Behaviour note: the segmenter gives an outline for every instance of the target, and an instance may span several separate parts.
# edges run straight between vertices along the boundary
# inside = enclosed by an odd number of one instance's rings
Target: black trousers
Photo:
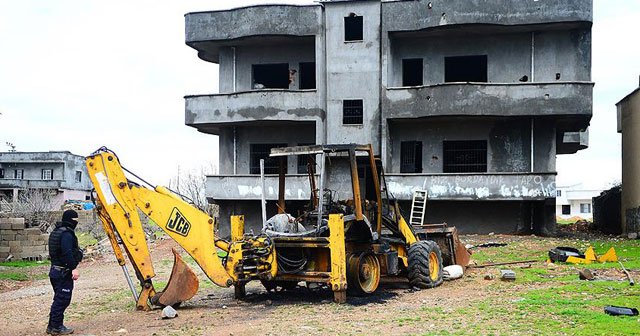
[[[52,285],[54,292],[53,302],[51,306],[48,327],[51,328],[60,328],[63,324],[64,316],[64,312],[69,305],[71,301],[74,284],[70,270],[66,270],[55,267],[51,267],[49,274],[50,281]]]

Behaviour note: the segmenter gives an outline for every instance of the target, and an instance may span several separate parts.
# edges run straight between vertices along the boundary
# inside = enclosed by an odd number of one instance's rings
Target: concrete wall
[[[526,75],[529,81],[542,82],[556,82],[556,73],[560,73],[560,81],[589,81],[591,61],[590,56],[590,34],[588,29],[564,31],[508,33],[487,35],[464,35],[396,38],[391,40],[391,62],[388,73],[390,86],[402,86],[402,58],[422,58],[424,85],[444,83],[444,58],[452,56],[487,55],[487,82],[498,83],[519,83],[519,79]],[[535,67],[530,67],[533,58]]]
[[[407,31],[431,29],[443,26],[452,26],[468,24],[515,25],[528,25],[545,24],[551,22],[584,22],[589,24],[592,20],[592,0],[553,0],[537,1],[503,0],[474,1],[464,0],[419,0],[417,1],[391,1],[382,3],[383,31]]]
[[[261,45],[257,46],[239,46],[235,47],[236,91],[242,91],[253,90],[252,65],[257,64],[288,63],[289,69],[297,71],[296,79],[298,79],[300,73],[299,62],[315,62],[315,47],[313,39],[305,39],[292,43],[277,43],[266,46]],[[234,92],[233,87],[234,51],[231,47],[227,47],[221,50],[219,86],[221,93],[225,93]],[[288,89],[297,90],[299,87],[299,80],[295,80]]]
[[[419,120],[391,123],[390,131],[391,165],[386,167],[389,173],[400,173],[400,145],[402,141],[422,141],[423,173],[443,173],[443,141],[458,140],[487,140],[487,172],[531,172],[531,161],[530,120],[525,118],[508,118],[500,119],[478,118],[428,118]],[[550,160],[550,156],[546,154],[541,160]]]
[[[315,124],[298,122],[296,123],[280,124],[266,127],[257,125],[237,126],[235,133],[236,139],[235,144],[236,146],[237,174],[249,174],[250,154],[250,144],[258,144],[285,143],[289,146],[293,146],[306,143],[316,143]],[[230,129],[220,136],[219,140],[220,154],[220,174],[233,174],[234,150],[233,129]],[[289,160],[288,165],[288,170],[291,174],[297,172],[296,165],[296,160]]]
[[[622,137],[622,195],[621,199],[622,233],[640,233],[640,88],[636,90],[617,104],[617,108],[620,118],[620,122]]]
[[[375,153],[380,153],[379,142],[380,112],[379,98],[380,68],[380,3],[376,1],[361,1],[357,2],[325,2],[326,51],[327,101],[327,143],[373,143]],[[343,125],[343,101],[347,99],[363,99],[363,125]],[[344,18],[352,13],[363,17],[363,41],[344,41]]]
[[[5,260],[9,255],[13,255],[12,260],[46,260],[48,257],[48,241],[49,235],[41,232],[39,228],[25,228],[24,218],[0,218],[0,260]]]

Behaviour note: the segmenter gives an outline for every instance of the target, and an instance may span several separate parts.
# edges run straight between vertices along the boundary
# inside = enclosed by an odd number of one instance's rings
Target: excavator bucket
[[[469,266],[470,258],[470,254],[469,252],[459,239],[456,227],[448,227],[446,223],[441,224],[429,224],[414,226],[417,234],[420,239],[426,239],[434,241],[438,244],[442,252],[443,262],[443,266],[454,265],[459,265],[463,267]]]
[[[162,306],[172,306],[190,299],[197,293],[199,286],[199,280],[194,272],[183,260],[175,249],[171,249],[174,255],[174,263],[168,283],[163,291],[154,296],[152,303]]]

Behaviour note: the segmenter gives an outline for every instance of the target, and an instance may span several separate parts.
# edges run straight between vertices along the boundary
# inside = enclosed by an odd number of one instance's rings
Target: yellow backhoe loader
[[[103,147],[85,158],[89,174],[94,186],[96,208],[119,263],[122,267],[138,309],[147,310],[153,305],[176,305],[193,297],[198,289],[198,278],[174,249],[175,261],[169,281],[164,291],[156,292],[152,280],[155,275],[149,250],[138,211],[143,213],[159,226],[191,256],[211,281],[222,287],[234,286],[236,298],[244,297],[246,282],[260,280],[267,290],[295,287],[299,282],[326,284],[332,289],[336,303],[345,303],[348,295],[365,295],[375,292],[382,276],[406,277],[414,287],[429,288],[442,284],[443,254],[446,264],[467,264],[469,255],[458,239],[455,229],[444,225],[411,226],[404,219],[397,203],[387,192],[379,160],[375,159],[371,145],[322,145],[275,148],[271,150],[271,157],[284,163],[289,156],[306,157],[309,181],[309,202],[293,216],[287,212],[285,164],[280,164],[278,214],[268,219],[263,205],[263,230],[257,235],[244,233],[244,216],[230,216],[230,240],[224,240],[214,234],[214,219],[163,186],[148,188],[128,179],[115,153]],[[123,252],[127,254],[141,287],[138,291],[129,276]]]

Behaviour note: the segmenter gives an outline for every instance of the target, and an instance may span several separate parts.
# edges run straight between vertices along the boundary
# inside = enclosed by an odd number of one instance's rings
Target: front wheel
[[[360,296],[370,294],[376,291],[380,281],[381,271],[379,261],[373,253],[369,252],[362,252],[364,253],[355,254],[350,256],[347,263],[347,291],[352,295]]]
[[[408,280],[412,286],[423,289],[431,288],[439,286],[443,282],[442,273],[442,254],[438,245],[433,241],[426,240],[416,242],[409,247],[408,254]]]

